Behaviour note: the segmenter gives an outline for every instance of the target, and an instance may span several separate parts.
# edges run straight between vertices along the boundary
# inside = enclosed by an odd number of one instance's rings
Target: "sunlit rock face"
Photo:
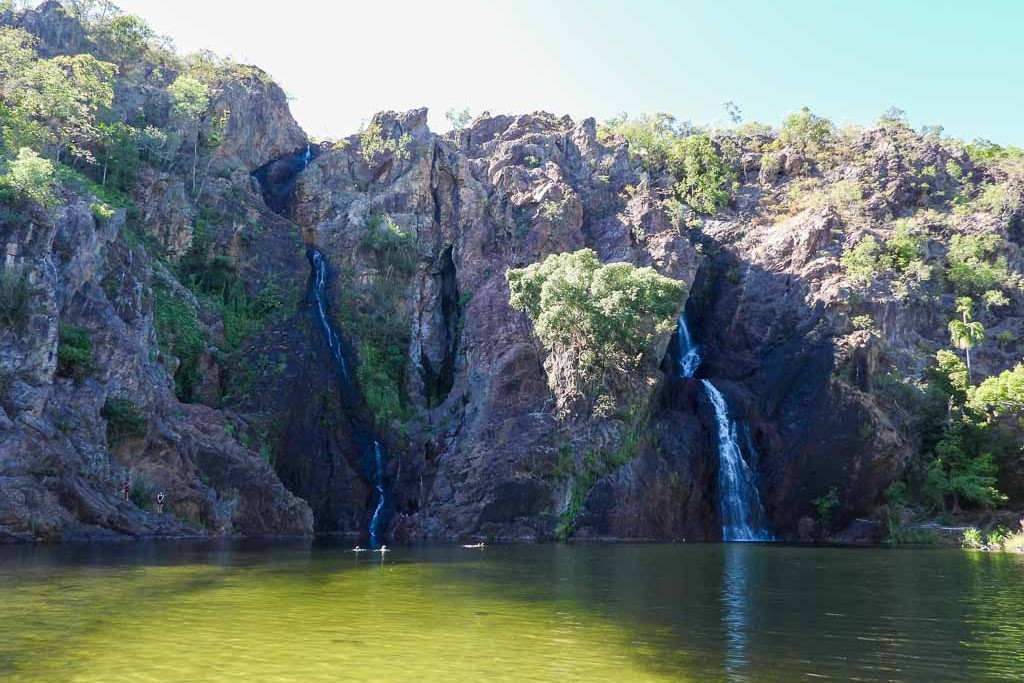
[[[336,142],[312,143],[292,118],[283,91],[256,68],[241,67],[217,83],[198,133],[219,143],[197,162],[190,144],[156,163],[143,163],[128,191],[131,209],[109,211],[86,188],[60,187],[58,209],[14,206],[0,227],[0,259],[28,279],[29,313],[19,327],[0,329],[0,534],[14,539],[134,535],[337,532],[391,538],[483,538],[539,540],[570,534],[580,538],[720,539],[724,535],[721,414],[736,426],[747,501],[757,497],[763,511],[752,534],[795,539],[817,496],[837,489],[836,523],[874,512],[885,488],[902,474],[919,443],[911,416],[885,383],[889,375],[919,382],[936,350],[947,346],[952,294],[936,288],[915,299],[883,277],[866,287],[853,284],[839,256],[867,234],[886,240],[899,220],[934,207],[933,195],[956,192],[951,163],[976,184],[1003,182],[1009,200],[997,210],[948,211],[922,217],[927,257],[941,260],[952,233],[996,234],[1009,267],[1020,271],[1024,187],[973,166],[969,157],[910,131],[872,130],[855,135],[846,158],[823,170],[798,149],[782,148],[764,165],[769,135],[739,157],[735,199],[713,215],[698,217],[674,202],[673,178],[646,171],[621,138],[599,136],[595,122],[548,114],[482,115],[462,129],[439,136],[428,128],[426,109],[378,113],[362,133]],[[506,272],[587,247],[605,263],[626,262],[687,283],[689,294],[678,302],[690,338],[665,329],[604,410],[565,397],[527,316],[511,309]],[[56,2],[18,16],[5,12],[0,23],[22,25],[38,38],[42,55],[99,50]],[[993,340],[973,354],[977,373],[991,375],[1017,362],[1024,317],[1017,293],[997,313],[984,312]],[[147,74],[117,81],[117,102],[157,126],[170,125],[169,99]],[[59,372],[61,326],[83,329],[92,345],[91,366],[78,377]],[[110,404],[120,398],[134,403],[143,424],[126,437],[111,432]],[[855,181],[857,214],[827,197]],[[1011,466],[1001,487],[1019,497],[1024,485]],[[687,345],[699,349],[700,363],[680,373]],[[799,203],[809,178],[825,200]],[[200,340],[186,354],[174,340],[192,331]],[[322,283],[309,259],[314,250],[325,259]],[[164,515],[153,509],[156,493],[164,493]],[[871,330],[852,323],[869,314]]]

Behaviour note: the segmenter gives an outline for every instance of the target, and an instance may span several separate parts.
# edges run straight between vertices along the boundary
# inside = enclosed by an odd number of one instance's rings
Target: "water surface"
[[[481,551],[445,546],[397,548],[382,565],[377,557],[356,557],[343,548],[301,542],[165,543],[0,548],[0,680],[13,682],[100,681],[224,682],[465,681],[760,681],[845,680],[876,681],[1024,681],[1024,557],[941,550],[869,550],[741,544],[494,546]]]

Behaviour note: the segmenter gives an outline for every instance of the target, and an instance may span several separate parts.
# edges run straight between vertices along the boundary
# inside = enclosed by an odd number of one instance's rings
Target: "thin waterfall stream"
[[[715,411],[719,458],[718,489],[723,541],[769,541],[774,539],[767,527],[764,511],[756,485],[756,474],[744,458],[740,442],[740,428],[737,422],[729,418],[727,400],[709,379],[701,379],[702,386]],[[679,377],[686,379],[693,378],[701,363],[699,348],[694,344],[684,316],[680,315],[677,336]]]
[[[352,409],[358,402],[346,359],[340,335],[328,316],[328,265],[322,253],[316,249],[312,249],[309,256],[313,271],[311,279],[311,296],[324,338],[330,350],[336,371],[341,380],[344,395],[343,404]],[[387,457],[379,440],[367,429],[353,420],[353,429],[358,447],[362,450],[370,450],[362,456],[370,471],[368,478],[375,492],[374,511],[368,526],[368,532],[371,547],[376,548],[380,546],[386,525],[388,495],[387,490]]]

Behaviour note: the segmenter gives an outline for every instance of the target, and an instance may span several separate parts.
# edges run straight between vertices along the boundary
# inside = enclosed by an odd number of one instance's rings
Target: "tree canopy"
[[[658,274],[652,267],[639,268],[629,263],[602,264],[593,250],[586,249],[575,252],[555,254],[525,268],[508,270],[511,308],[527,313],[533,323],[535,333],[549,355],[550,368],[567,387],[586,394],[609,379],[609,374],[626,373],[637,368],[646,355],[652,353],[655,336],[671,331],[685,299],[686,287],[684,283]]]

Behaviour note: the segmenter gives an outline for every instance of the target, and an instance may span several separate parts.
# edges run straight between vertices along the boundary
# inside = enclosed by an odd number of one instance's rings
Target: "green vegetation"
[[[159,287],[154,289],[154,321],[161,352],[167,355],[176,357],[180,363],[174,375],[177,396],[183,401],[188,402],[195,400],[195,392],[200,381],[199,368],[200,357],[206,346],[206,341],[200,328],[195,309],[189,301],[165,289]]]
[[[471,122],[473,117],[468,107],[461,110],[458,110],[451,108],[446,111],[445,116],[451,125],[453,130],[457,131],[463,129]]]
[[[569,478],[571,487],[570,498],[565,510],[561,513],[559,525],[556,529],[556,537],[563,539],[568,538],[575,531],[577,520],[584,507],[588,496],[593,488],[601,478],[629,462],[636,456],[649,416],[645,414],[629,414],[627,418],[627,425],[616,448],[608,449],[599,449],[586,452],[578,464],[571,447],[566,444],[560,450],[554,473],[559,478]]]
[[[198,128],[202,116],[209,106],[209,91],[207,85],[190,74],[181,74],[167,88],[172,104],[172,113],[184,126],[192,129],[193,143],[192,185],[193,193],[197,188],[197,176],[199,136]]]
[[[840,262],[851,284],[858,286],[869,286],[875,279],[878,272],[881,247],[875,237],[871,235],[866,235],[851,249],[844,251],[841,257]]]
[[[678,198],[699,213],[712,213],[728,204],[735,189],[736,179],[735,171],[721,158],[709,137],[703,134],[696,134],[680,139],[671,149],[668,161],[669,170],[676,179],[675,190]]]
[[[535,333],[549,356],[549,378],[565,396],[595,399],[603,387],[614,386],[616,377],[624,378],[649,355],[654,336],[673,330],[685,293],[684,283],[661,276],[653,268],[639,268],[627,263],[601,264],[593,250],[585,249],[572,253],[557,254],[526,268],[509,270],[507,274],[513,308],[527,313],[533,323]]]
[[[408,133],[403,133],[397,138],[385,137],[380,122],[373,121],[361,131],[359,136],[360,146],[360,154],[368,164],[372,164],[379,155],[390,153],[396,161],[402,161],[409,158],[411,137]]]
[[[30,313],[30,289],[28,276],[23,268],[0,265],[0,321],[6,329],[15,330],[22,328],[28,320]]]
[[[92,342],[87,330],[77,326],[65,324],[61,324],[59,330],[58,362],[57,371],[60,376],[72,378],[78,383],[82,380],[93,370]]]
[[[834,125],[827,119],[813,114],[807,107],[803,107],[800,111],[789,115],[785,118],[780,129],[776,144],[777,148],[789,148],[795,150],[809,159],[818,159],[834,139]]]
[[[384,426],[409,417],[409,407],[404,387],[409,343],[409,330],[403,315],[405,293],[418,262],[415,237],[387,215],[374,215],[367,220],[361,245],[369,254],[374,270],[372,277],[357,283],[350,279],[350,273],[342,272],[345,283],[340,287],[342,326],[359,340],[356,376],[363,396],[377,423]]]
[[[948,502],[956,512],[965,504],[989,508],[1004,501],[1006,497],[995,488],[998,468],[994,453],[1004,450],[1009,434],[998,418],[1024,403],[1024,379],[1024,368],[992,378],[986,379],[979,388],[970,385],[966,364],[950,351],[939,351],[936,366],[930,373],[926,404],[921,411],[922,419],[923,451],[911,475],[924,502],[934,509],[947,509]]]
[[[415,246],[415,239],[413,235],[402,228],[388,215],[374,215],[367,220],[365,232],[361,240],[361,245],[372,253],[377,264],[380,268],[379,274],[388,280],[394,277],[408,277],[414,272],[418,257]]]
[[[983,538],[982,532],[974,527],[967,528],[964,532],[961,545],[964,549],[997,552],[1024,553],[1024,519],[1020,523],[1020,531],[1012,532],[1003,527],[995,527]]]
[[[832,526],[832,516],[834,511],[839,505],[839,499],[837,487],[832,487],[827,492],[812,500],[812,506],[815,508],[817,521],[823,532],[827,532]]]
[[[860,287],[870,286],[882,274],[912,275],[918,280],[928,280],[930,273],[924,261],[924,238],[906,221],[902,220],[897,222],[892,234],[883,246],[873,235],[866,235],[851,249],[845,250],[840,258],[840,262],[851,284]],[[901,284],[907,278],[901,278]]]
[[[91,148],[97,141],[96,115],[101,108],[109,108],[113,102],[113,77],[118,67],[86,54],[70,56],[61,55],[46,59],[36,57],[33,37],[20,29],[0,28],[0,105],[0,122],[3,128],[3,142],[8,149],[33,148],[59,161],[66,152],[73,159],[90,162],[94,160]]]
[[[107,434],[108,442],[112,445],[118,444],[130,438],[136,438],[145,436],[147,428],[147,422],[137,404],[128,398],[120,397],[108,398],[101,410],[101,417],[107,421]]]
[[[671,115],[659,113],[631,119],[625,115],[605,122],[599,132],[600,138],[621,137],[627,141],[631,156],[651,173],[668,171],[675,180],[674,188],[678,198],[699,213],[712,213],[728,204],[736,187],[736,174],[734,168],[725,160],[708,135],[697,131],[688,125],[680,126]]]
[[[218,311],[223,323],[224,342],[222,350],[226,353],[233,353],[239,350],[244,342],[257,332],[278,319],[286,308],[285,292],[273,282],[267,284],[256,297],[250,297],[233,261],[225,256],[205,257],[191,250],[180,262],[177,270],[181,281],[200,299]]]
[[[971,310],[973,303],[969,297],[960,297],[957,302],[958,311],[962,315],[961,319],[954,319],[948,325],[951,340],[954,345],[964,351],[966,360],[968,383],[971,383],[971,367],[970,350],[985,340],[985,330],[981,323],[971,320]]]
[[[7,164],[7,173],[0,177],[0,183],[11,189],[21,197],[36,202],[45,206],[52,206],[56,201],[53,187],[54,177],[54,167],[50,161],[41,157],[33,150],[24,147],[19,150],[16,158]]]
[[[975,297],[984,296],[986,292],[992,290],[1017,288],[1020,278],[1010,272],[1005,255],[996,255],[1001,245],[1000,237],[992,234],[976,235],[954,234],[951,238],[947,255],[947,265],[946,278],[957,295]]]

